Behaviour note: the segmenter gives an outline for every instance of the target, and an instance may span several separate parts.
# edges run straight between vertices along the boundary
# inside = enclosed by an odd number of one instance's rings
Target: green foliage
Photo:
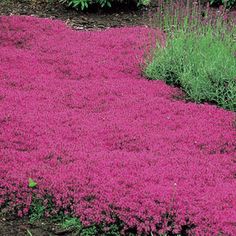
[[[150,4],[151,0],[140,0],[137,2],[137,6],[148,6]]]
[[[213,5],[223,5],[227,7],[232,7],[236,5],[236,0],[209,0],[210,4]]]
[[[27,234],[27,235],[32,236],[33,236],[30,230],[28,229],[26,230]]]
[[[31,203],[29,216],[30,220],[30,223],[34,223],[34,222],[39,220],[43,218],[45,214],[45,206],[43,204],[43,200],[39,199],[34,199],[32,203]]]
[[[103,222],[92,224],[87,226],[83,225],[79,218],[72,216],[71,212],[67,212],[67,216],[62,209],[55,214],[51,214],[47,215],[46,212],[54,212],[53,210],[55,206],[53,202],[53,197],[48,194],[41,198],[36,197],[36,195],[33,196],[33,200],[30,207],[29,215],[30,223],[33,224],[38,221],[41,221],[45,220],[52,223],[57,225],[57,229],[58,228],[62,229],[62,232],[67,232],[72,235],[89,236],[99,235],[104,236],[120,236],[123,229],[124,231],[124,224],[119,218],[115,217],[114,219],[114,223],[110,224]],[[137,235],[137,228],[130,228],[125,230],[125,235],[132,236]],[[26,231],[30,235],[31,231]],[[168,231],[165,235],[169,235]],[[151,236],[153,233],[148,234]],[[172,236],[171,232],[170,233]],[[178,236],[180,235],[175,235]]]
[[[108,6],[106,7],[111,7],[111,2],[107,0],[97,0],[97,2],[101,7],[105,7]]]
[[[52,196],[46,194],[43,198],[40,198],[33,194],[32,200],[29,211],[29,215],[30,223],[34,223],[34,222],[42,219],[46,217],[46,214],[53,212],[54,206],[53,200]],[[58,213],[57,216],[61,218],[59,219],[63,219],[64,215],[60,215],[60,213]]]
[[[86,9],[91,3],[91,1],[89,0],[60,0],[58,1],[64,4],[68,4],[67,5],[77,9],[80,8],[82,10]],[[107,0],[103,0],[105,1]]]
[[[73,235],[89,236],[98,235],[116,236],[120,236],[120,231],[122,227],[121,227],[120,223],[108,224],[103,223],[97,224],[92,224],[88,226],[84,226],[81,222],[79,218],[75,217],[70,213],[65,214],[63,208],[58,212],[54,212],[55,205],[53,201],[53,197],[46,193],[42,198],[33,193],[32,201],[30,206],[29,215],[29,222],[32,224],[37,221],[47,219],[47,221],[58,224],[62,229],[66,229],[69,232],[73,232]]]
[[[167,39],[165,48],[157,45],[152,61],[149,61],[145,70],[145,74],[151,79],[158,79],[166,81],[169,84],[181,87],[186,93],[187,99],[198,102],[209,102],[230,110],[236,111],[236,58],[234,54],[236,51],[236,46],[234,36],[236,32],[235,27],[230,27],[230,23],[227,24],[223,18],[218,18],[214,19],[210,16],[211,21],[207,22],[207,19],[203,19],[199,18],[201,8],[197,8],[191,11],[188,8],[188,13],[181,21],[178,14],[169,14],[165,11],[162,28],[167,32]]]
[[[34,188],[38,185],[37,184],[32,178],[29,178],[29,185],[28,183],[29,188]]]
[[[91,236],[98,235],[97,227],[95,226],[90,226],[92,227],[85,228],[81,231],[80,235],[83,236]]]
[[[106,233],[107,236],[120,236],[119,229],[118,225],[114,224],[113,224],[109,226],[109,232]]]
[[[78,218],[70,217],[66,217],[62,223],[61,222],[61,227],[64,229],[66,229],[74,231],[79,233],[83,227],[79,219]]]
[[[105,226],[101,225],[92,225],[88,227],[84,227],[79,219],[74,217],[65,217],[60,225],[64,229],[66,229],[72,232],[74,232],[75,235],[88,236],[98,235],[115,236],[120,236],[119,229],[118,225],[114,224],[110,224],[112,225],[105,227],[109,230],[104,233],[103,227]]]
[[[66,229],[72,232],[74,232],[75,235],[88,236],[90,236],[97,235],[98,231],[96,226],[94,225],[87,227],[83,227],[83,226],[79,219],[74,217],[66,217],[62,223],[61,222],[61,227],[64,229]]]
[[[117,2],[121,3],[125,2],[123,3],[129,2],[126,0],[59,0],[60,3],[65,4],[66,4],[71,7],[78,9],[84,10],[88,8],[89,8],[90,5],[96,4],[100,6],[101,8],[108,7],[112,7],[112,3]],[[151,0],[137,0],[137,6],[143,5],[145,6],[149,5],[150,1]]]

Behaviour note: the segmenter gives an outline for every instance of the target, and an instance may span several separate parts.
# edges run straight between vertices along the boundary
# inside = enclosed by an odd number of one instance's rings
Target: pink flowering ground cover
[[[72,212],[86,225],[104,223],[109,224],[118,219],[124,224],[123,233],[128,229],[136,229],[138,234],[159,234],[167,232],[194,235],[236,235],[236,131],[233,125],[235,114],[212,105],[188,103],[173,98],[179,91],[159,81],[149,81],[142,77],[139,63],[144,52],[144,48],[150,37],[149,30],[141,27],[112,29],[92,32],[76,32],[66,27],[62,22],[30,17],[0,17],[0,203],[3,210],[16,211],[19,216],[27,214],[33,198],[45,198],[44,205],[48,204],[46,196],[51,196],[55,205],[54,212],[45,212],[52,215],[62,209],[65,213]],[[37,188],[32,189],[27,186],[29,177],[37,182]],[[160,39],[162,33],[156,31]]]

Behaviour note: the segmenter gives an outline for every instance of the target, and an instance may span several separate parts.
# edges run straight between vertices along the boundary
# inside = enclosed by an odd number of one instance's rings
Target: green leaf
[[[35,188],[37,186],[37,182],[36,182],[31,178],[29,178],[29,185],[28,183],[29,188]]]
[[[85,7],[84,2],[81,2],[81,10],[84,10]]]

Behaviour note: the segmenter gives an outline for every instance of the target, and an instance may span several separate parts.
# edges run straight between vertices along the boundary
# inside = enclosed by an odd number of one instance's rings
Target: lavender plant
[[[236,61],[235,54],[236,50],[235,37],[236,32],[233,21],[229,18],[226,11],[222,8],[220,12],[214,12],[208,7],[205,11],[198,2],[194,4],[188,0],[186,5],[183,3],[177,3],[172,0],[170,5],[163,3],[160,7],[158,16],[156,20],[157,25],[163,29],[167,36],[166,44],[164,48],[159,45],[156,48],[152,60],[147,62],[147,66],[145,70],[146,75],[151,79],[160,79],[165,81],[169,84],[175,85],[180,87],[185,91],[187,99],[197,102],[209,102],[230,110],[236,111]]]

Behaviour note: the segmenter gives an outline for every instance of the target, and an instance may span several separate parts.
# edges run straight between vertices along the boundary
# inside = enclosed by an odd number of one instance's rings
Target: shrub
[[[61,3],[66,4],[74,8],[83,10],[88,8],[90,5],[97,4],[101,7],[111,7],[113,2],[118,2],[122,3],[126,1],[122,0],[117,0],[119,1],[110,0],[59,0]],[[137,6],[142,5],[148,5],[150,1],[151,0],[137,0]]]
[[[75,8],[81,8],[79,9],[84,10],[86,7],[87,9],[90,3],[90,0],[68,0],[70,1],[66,0],[59,0],[60,2],[64,4],[68,4],[68,6],[71,6]],[[103,1],[108,5],[110,5],[110,2],[106,0]]]
[[[166,33],[167,37],[166,44],[164,48],[158,45],[155,50],[152,60],[148,62],[145,71],[146,75],[151,79],[161,79],[172,85],[179,86],[185,91],[187,99],[199,102],[208,102],[216,104],[224,108],[236,111],[236,57],[235,59],[236,46],[234,36],[236,27],[232,27],[231,22],[224,12],[215,16],[208,8],[204,13],[199,5],[194,5],[191,9],[189,0],[187,6],[183,7],[183,4],[176,5],[172,8],[163,5],[160,10],[163,14],[159,19],[164,23],[160,25]]]

